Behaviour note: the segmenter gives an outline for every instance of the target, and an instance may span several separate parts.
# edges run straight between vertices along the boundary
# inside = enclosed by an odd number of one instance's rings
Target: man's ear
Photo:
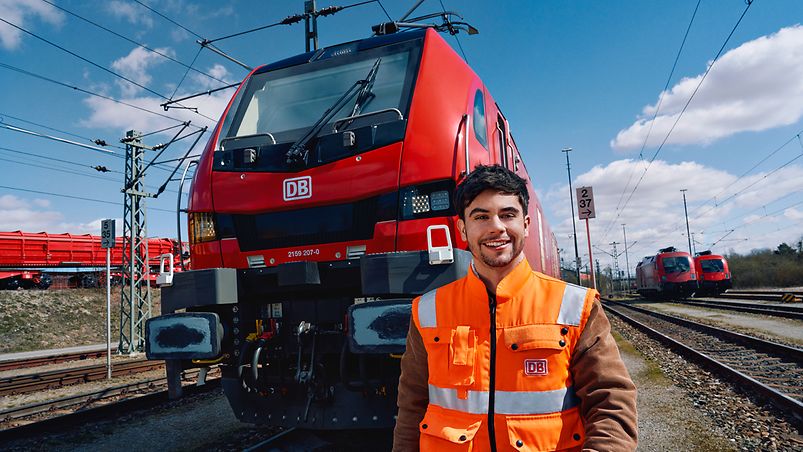
[[[530,222],[531,220],[529,215],[525,215],[524,220],[524,236],[525,238],[529,236],[529,228]]]
[[[457,227],[460,233],[462,240],[468,242],[465,228],[465,224],[464,220],[458,218]]]

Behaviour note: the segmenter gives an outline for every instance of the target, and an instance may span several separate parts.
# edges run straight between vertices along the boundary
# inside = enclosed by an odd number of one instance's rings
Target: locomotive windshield
[[[680,273],[689,271],[691,267],[688,257],[667,257],[662,259],[662,264],[666,273]]]
[[[709,273],[724,272],[724,263],[720,260],[711,259],[707,260],[700,260],[702,271],[705,273]]]
[[[329,132],[337,120],[351,116],[356,110],[362,115],[389,109],[396,109],[406,118],[418,57],[420,40],[360,51],[281,69],[254,74],[233,104],[221,130],[221,139],[264,134],[277,143],[291,142],[301,137],[356,81],[364,79],[379,58],[381,62],[377,69],[369,96],[361,101],[359,107],[355,109],[358,96],[352,98],[341,107],[324,129]],[[392,119],[398,119],[398,114],[386,116]]]

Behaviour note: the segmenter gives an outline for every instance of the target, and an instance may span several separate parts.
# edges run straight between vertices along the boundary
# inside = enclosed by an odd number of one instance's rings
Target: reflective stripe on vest
[[[566,284],[563,295],[557,323],[560,324],[579,326],[581,321],[586,294],[588,289],[570,284]]]
[[[564,411],[579,405],[579,400],[575,393],[573,387],[547,391],[495,391],[494,413],[498,414],[511,415],[546,414]],[[455,389],[443,388],[429,384],[429,403],[445,408],[472,414],[484,414],[488,413],[489,397],[489,391],[468,390],[466,399],[459,398]]]
[[[418,306],[418,314],[420,327],[424,328],[437,326],[436,311],[436,307],[435,303],[436,299],[436,290],[429,291],[421,296]]]

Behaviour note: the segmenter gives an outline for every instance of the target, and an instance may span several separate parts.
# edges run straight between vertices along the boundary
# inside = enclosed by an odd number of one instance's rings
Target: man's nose
[[[494,231],[503,231],[506,229],[505,224],[504,224],[499,216],[495,215],[491,217],[491,227],[492,227]]]

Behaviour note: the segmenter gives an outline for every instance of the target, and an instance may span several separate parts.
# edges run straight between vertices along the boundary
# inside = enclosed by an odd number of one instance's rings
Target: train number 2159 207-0
[[[315,249],[294,250],[288,251],[288,257],[304,257],[318,255],[320,254],[320,249],[314,248]]]

